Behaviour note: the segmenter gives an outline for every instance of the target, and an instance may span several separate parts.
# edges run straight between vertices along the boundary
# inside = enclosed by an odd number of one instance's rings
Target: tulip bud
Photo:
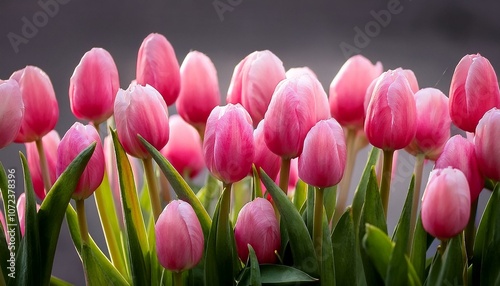
[[[275,154],[269,149],[265,143],[264,136],[264,121],[261,121],[258,125],[253,134],[255,150],[254,163],[257,170],[259,170],[261,167],[270,178],[275,179],[280,169],[280,157]]]
[[[196,129],[183,120],[180,115],[172,115],[169,120],[170,130],[170,139],[163,149],[160,151],[165,158],[169,160],[169,161],[180,174],[192,178],[196,176],[204,167],[205,165],[203,156],[200,136]]]
[[[42,201],[45,198],[46,194],[49,190],[45,190],[44,186],[43,177],[41,169],[41,165],[38,150],[35,142],[31,142],[29,143],[25,143],[28,165],[30,172],[32,180],[35,193]],[[60,138],[58,133],[54,129],[42,138],[42,142],[44,147],[44,152],[46,157],[48,169],[50,180],[50,184],[53,185],[57,179],[56,175],[57,153],[58,146],[60,142]]]
[[[500,148],[498,148],[498,140],[500,137],[500,109],[494,108],[487,112],[479,122],[476,128],[475,143],[475,150],[479,167],[484,176],[496,181],[500,181]]]
[[[16,208],[18,214],[18,218],[21,235],[24,236],[25,232],[26,218],[26,196],[24,192],[18,197]],[[40,208],[40,205],[36,204],[36,207],[37,213]]]
[[[346,61],[332,81],[330,87],[330,91],[329,104],[332,115],[341,125],[356,129],[362,129],[364,121],[364,102],[367,89],[371,82],[382,73],[382,65],[379,61],[374,65],[366,58],[361,55],[355,55]]]
[[[416,108],[414,96],[407,79],[404,75],[402,71],[396,70],[394,71],[387,71],[380,76],[374,88],[373,94],[368,107],[365,122],[364,130],[370,143],[375,147],[386,150],[394,150],[401,149],[407,146],[415,136],[416,130]]]
[[[238,255],[242,261],[246,262],[249,254],[248,245],[249,243],[255,251],[259,264],[268,263],[274,263],[278,260],[275,251],[279,251],[281,242],[279,223],[276,218],[272,204],[264,198],[258,198],[248,203],[240,210],[235,226],[234,232]]]
[[[275,89],[278,83],[285,78],[285,70],[282,61],[270,51],[267,50],[263,51],[257,51],[250,54],[241,61],[235,68],[228,91],[227,102],[235,104],[240,103],[249,113],[253,121],[255,127],[263,119],[269,105]]]
[[[69,96],[71,109],[73,113],[77,118],[91,121],[96,123],[100,123],[108,119],[113,113],[113,106],[115,97],[120,85],[118,71],[112,56],[105,49],[99,48],[94,48],[85,53],[70,79]]]
[[[20,130],[25,110],[21,91],[18,82],[12,79],[5,81],[0,81],[0,100],[3,102],[0,106],[0,149],[10,144],[17,136]]]
[[[159,262],[166,269],[177,272],[187,270],[192,268],[198,264],[202,257],[204,248],[204,237],[200,223],[191,205],[181,200],[173,200],[168,204],[160,215],[155,226],[156,250]]]
[[[467,179],[470,190],[471,201],[474,202],[478,197],[484,186],[484,181],[478,165],[474,143],[459,135],[455,135],[447,141],[442,153],[436,161],[435,166],[436,169],[441,169],[451,167],[462,171]]]
[[[137,67],[136,72],[137,85],[150,85],[156,89],[162,96],[165,102],[168,106],[172,105],[176,100],[179,94],[181,84],[179,66],[173,47],[165,37],[160,34],[152,33],[146,37],[142,43],[138,53]]]
[[[286,74],[286,78],[290,78],[299,76],[303,74],[306,74],[315,78],[317,78],[317,76],[314,72],[313,70],[312,70],[308,67],[305,66],[303,67],[290,68],[290,69],[286,71],[285,76]]]
[[[424,229],[433,236],[441,239],[445,239],[453,237],[463,231],[469,221],[471,200],[469,188],[466,177],[459,169],[447,168],[445,169],[436,169],[431,171],[425,191],[422,198],[421,216]]]
[[[461,129],[470,132],[474,132],[479,121],[487,111],[494,107],[500,108],[500,94],[498,82],[496,74],[492,66],[488,60],[477,53],[476,55],[467,55],[463,57],[456,67],[451,82],[449,98],[449,108],[450,116],[454,124]]]
[[[318,80],[306,74],[288,79],[283,80],[277,86],[265,117],[264,131],[265,141],[270,150],[279,156],[286,158],[293,158],[297,157],[301,154],[305,137],[314,124],[320,120],[329,118],[330,114],[327,96]]]
[[[232,183],[241,180],[250,172],[254,157],[254,145],[252,121],[247,111],[239,104],[229,104],[222,107],[219,106],[213,109],[207,121],[203,146],[203,151],[206,165],[211,173],[218,179],[226,183]]]
[[[100,138],[95,128],[91,125],[84,125],[78,122],[76,122],[66,133],[60,143],[57,152],[57,164],[56,168],[57,178],[61,175],[75,158],[85,149],[95,142],[96,146],[94,151],[78,182],[77,186],[73,193],[72,198],[76,200],[86,199],[88,197],[99,187],[103,179],[105,170],[105,162],[103,150]]]
[[[298,174],[301,179],[308,184],[317,187],[324,188],[333,186],[338,184],[343,177],[346,161],[346,146],[343,129],[335,119],[321,120],[313,126],[305,138],[303,151],[298,160]]]
[[[176,103],[177,110],[180,116],[187,122],[195,126],[205,126],[208,117],[212,109],[220,104],[220,95],[216,68],[208,56],[198,51],[191,51],[186,57],[183,62],[180,69],[181,77],[181,87],[179,96]]]
[[[19,84],[23,100],[25,110],[23,120],[18,135],[14,141],[18,143],[31,142],[41,138],[55,127],[59,116],[59,112],[58,105],[52,84],[47,74],[37,67],[32,66],[28,66],[23,69],[15,72],[11,75],[11,79],[16,80]]]
[[[451,120],[448,112],[448,99],[440,90],[433,88],[426,88],[415,93],[416,110],[417,114],[416,132],[415,137],[410,144],[406,147],[406,151],[415,156],[420,153],[424,154],[429,159],[436,160],[439,156],[450,136],[450,130]]]
[[[157,149],[160,150],[165,146],[169,138],[168,109],[159,92],[149,85],[144,86],[131,84],[127,90],[119,90],[114,103],[114,113],[118,137],[125,151],[132,156],[143,159],[150,157],[150,155],[138,138],[139,134],[147,141]]]

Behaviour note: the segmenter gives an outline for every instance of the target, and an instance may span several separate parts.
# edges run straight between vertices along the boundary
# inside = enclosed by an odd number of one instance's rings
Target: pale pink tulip
[[[496,181],[500,181],[500,150],[498,141],[500,137],[500,109],[494,108],[485,113],[485,114],[481,119],[476,127],[475,146],[475,150],[478,161],[479,168],[486,177]]]
[[[5,237],[8,242],[9,239],[8,230],[6,226],[5,219],[3,214],[0,210],[0,222],[4,232]]]
[[[25,111],[23,100],[19,84],[13,78],[6,81],[0,81],[0,99],[2,103],[0,106],[0,149],[12,143],[19,133]]]
[[[264,139],[264,131],[263,129],[264,125],[264,121],[261,121],[258,125],[253,134],[254,139],[255,153],[254,160],[254,164],[257,170],[263,169],[268,176],[272,179],[275,179],[280,169],[280,157],[271,151],[267,146]]]
[[[18,215],[20,231],[22,236],[24,236],[25,232],[26,220],[26,196],[24,192],[18,197],[18,198],[16,207]],[[36,207],[37,213],[40,208],[40,205],[36,204]]]
[[[303,74],[307,74],[315,78],[317,78],[317,76],[313,70],[306,66],[302,67],[300,67],[292,68],[288,69],[285,74],[286,76],[286,78],[290,78],[299,76]]]

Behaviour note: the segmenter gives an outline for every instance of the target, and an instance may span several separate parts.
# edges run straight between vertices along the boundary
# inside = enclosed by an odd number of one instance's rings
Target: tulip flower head
[[[302,67],[290,68],[290,69],[286,71],[285,76],[286,74],[286,78],[290,78],[299,76],[303,74],[307,74],[312,77],[317,78],[317,76],[315,72],[313,70],[306,66]]]
[[[0,81],[0,99],[2,103],[0,106],[0,149],[12,143],[17,136],[20,130],[25,110],[21,91],[18,83],[13,79],[5,81]]]
[[[460,170],[451,168],[432,170],[422,198],[421,214],[423,226],[426,231],[435,237],[442,239],[447,239],[455,236],[461,232],[466,226],[470,215],[470,207],[471,201],[469,188],[466,177]]]
[[[498,143],[498,139],[500,138],[500,109],[493,108],[484,115],[479,122],[476,128],[476,133],[474,142],[475,144],[475,151],[477,158],[479,167],[484,176],[496,181],[500,181],[500,151]]]
[[[264,139],[264,131],[263,129],[264,125],[264,121],[261,121],[258,125],[253,134],[255,150],[254,163],[257,170],[263,169],[270,178],[275,179],[277,176],[280,169],[280,157],[271,151],[267,146]]]
[[[3,214],[0,210],[0,223],[4,232],[5,237],[7,240],[7,242],[9,238],[8,233],[6,226],[5,219]]]
[[[156,249],[159,262],[166,269],[177,272],[191,269],[198,264],[202,257],[204,248],[204,238],[201,225],[191,205],[181,200],[172,200],[165,208],[157,220],[155,227]]]
[[[26,218],[26,196],[24,192],[18,197],[18,198],[16,207],[18,215],[19,224],[20,230],[21,235],[24,236],[25,232]],[[37,212],[40,208],[40,205],[36,204],[36,208]]]

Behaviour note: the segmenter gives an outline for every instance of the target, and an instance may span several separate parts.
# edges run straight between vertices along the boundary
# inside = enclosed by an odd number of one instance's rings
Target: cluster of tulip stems
[[[18,197],[16,210],[8,204],[12,187],[3,165],[0,169],[0,185],[4,206],[0,236],[0,285],[67,285],[51,273],[61,225],[65,218],[85,272],[85,282],[89,285],[238,285],[284,284],[291,285],[498,285],[500,281],[500,195],[500,149],[495,142],[500,136],[500,94],[497,77],[491,63],[480,54],[464,56],[455,68],[448,96],[436,88],[420,88],[414,73],[408,69],[386,70],[360,55],[349,58],[334,77],[328,95],[312,70],[306,67],[285,69],[281,60],[269,50],[252,52],[235,67],[227,95],[227,105],[221,106],[217,72],[209,57],[198,51],[189,52],[180,66],[171,43],[161,34],[149,34],[139,48],[136,77],[126,89],[120,89],[118,70],[110,53],[99,47],[85,53],[69,81],[69,96],[72,114],[88,124],[77,122],[61,138],[54,129],[60,112],[49,76],[38,67],[27,66],[0,83],[0,149],[14,142],[25,143],[26,157],[21,153],[25,191]],[[394,234],[388,234],[387,219],[394,155],[402,149],[415,157],[415,170]],[[107,247],[106,254],[97,246],[87,228],[85,201],[93,194]],[[373,146],[350,205],[348,199],[357,153],[369,144]],[[482,215],[477,213],[478,195],[484,190],[492,193]],[[426,183],[422,188],[424,163],[435,164]],[[435,253],[425,255],[434,239],[441,241]],[[465,132],[450,138],[451,123]],[[10,256],[15,257],[15,277],[8,270]],[[169,116],[167,107],[175,104],[178,114]]]

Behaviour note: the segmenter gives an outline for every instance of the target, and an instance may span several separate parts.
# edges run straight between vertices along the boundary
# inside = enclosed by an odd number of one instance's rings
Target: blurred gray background
[[[298,66],[308,66],[313,69],[326,89],[349,54],[342,51],[341,46],[351,46],[353,52],[362,54],[373,61],[381,61],[385,69],[402,67],[414,70],[421,87],[436,87],[448,94],[451,77],[456,64],[467,53],[479,53],[488,58],[498,72],[500,68],[500,3],[496,1],[410,1],[263,1],[229,0],[205,1],[182,0],[172,1],[97,1],[57,0],[27,1],[1,0],[0,8],[0,79],[6,79],[15,71],[27,65],[37,65],[51,77],[59,102],[60,118],[56,128],[62,136],[75,120],[70,110],[68,96],[69,78],[84,53],[94,47],[103,47],[112,54],[119,70],[121,86],[125,88],[135,77],[135,67],[138,49],[143,39],[151,32],[163,33],[173,45],[180,64],[189,50],[198,50],[210,56],[218,71],[221,95],[224,100],[234,67],[246,55],[256,50],[270,49],[283,61],[286,69]],[[57,250],[53,274],[77,285],[84,285],[82,266],[70,239],[64,222]],[[409,175],[413,169],[413,159],[403,153],[399,159],[398,172],[391,197],[389,224],[393,228],[407,189]],[[0,151],[0,160],[6,168],[17,167],[17,194],[22,193],[21,172],[17,151],[25,149],[23,145],[15,144]],[[88,210],[91,235],[105,248],[95,209],[92,205]],[[359,155],[353,182],[358,178],[366,157],[366,150]],[[27,21],[36,25],[36,32],[23,36],[23,27]],[[25,39],[23,43],[14,46],[7,36],[13,33]],[[49,14],[43,10],[41,3],[57,3],[57,8]],[[375,15],[391,15],[378,22]],[[359,34],[359,30],[366,34],[364,41]],[[426,175],[432,167],[429,163],[426,167]]]

